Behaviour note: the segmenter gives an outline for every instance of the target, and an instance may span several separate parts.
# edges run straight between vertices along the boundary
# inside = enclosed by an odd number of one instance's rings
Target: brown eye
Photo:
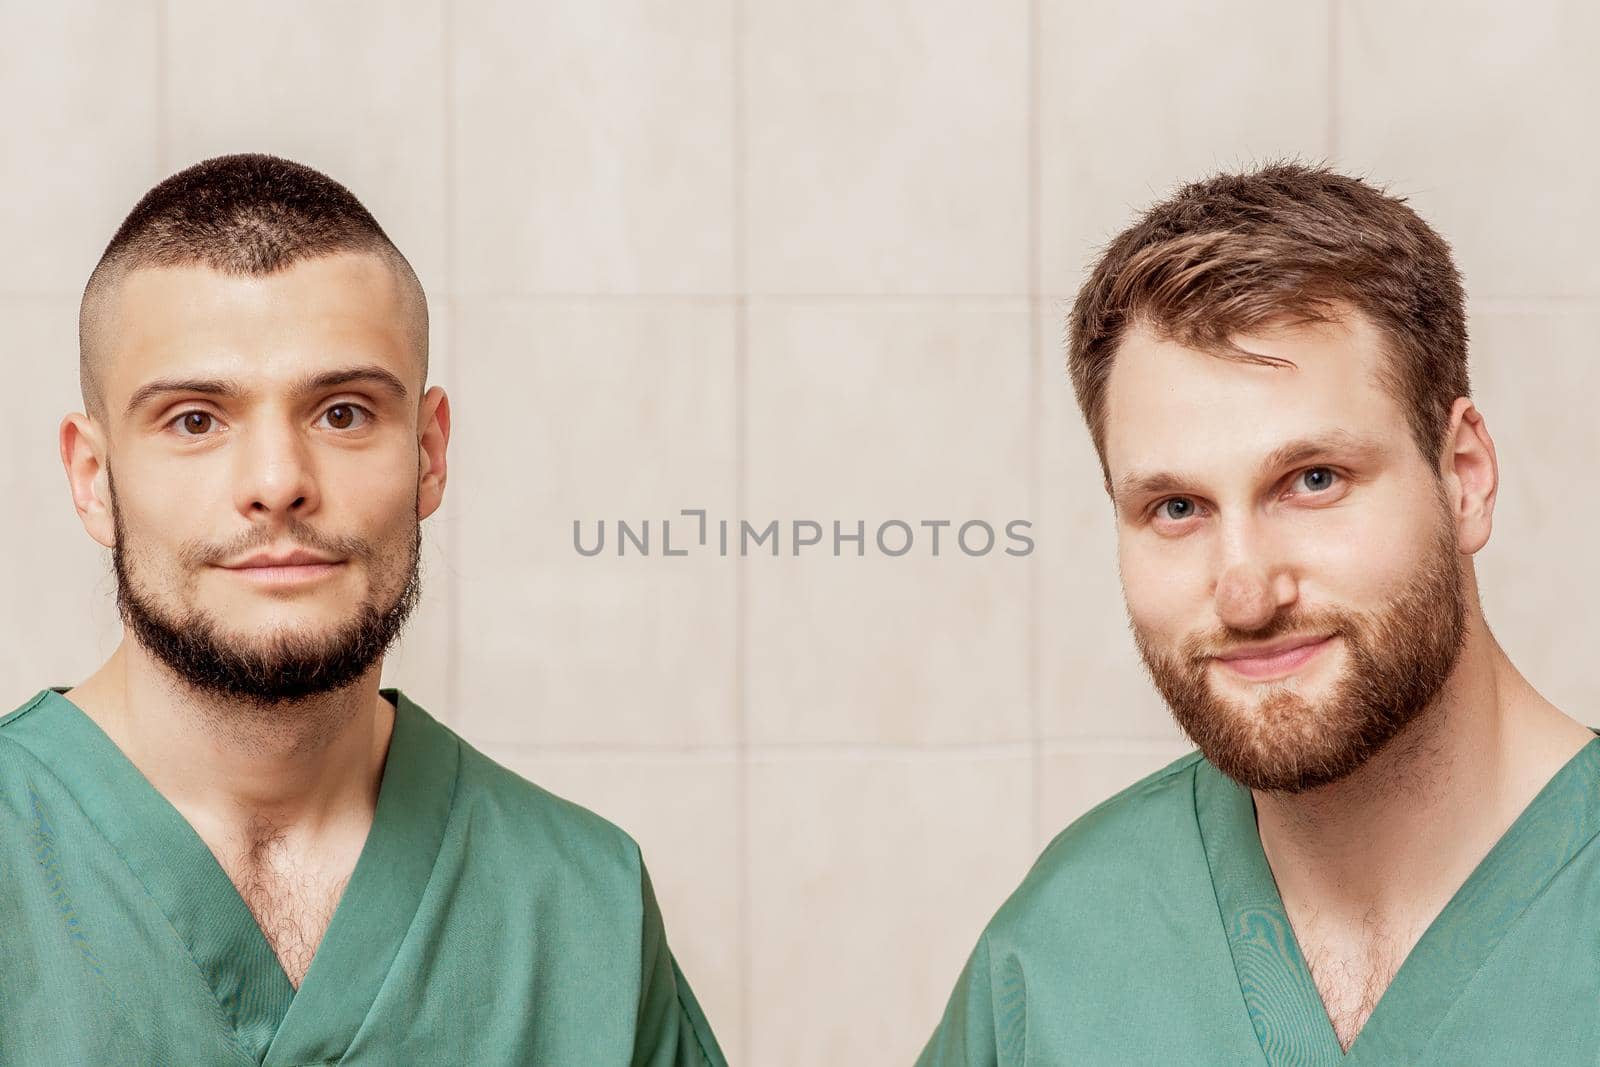
[[[214,420],[209,413],[199,410],[187,412],[177,417],[173,420],[182,427],[182,436],[205,436],[205,431],[210,428]]]
[[[326,410],[325,416],[331,428],[338,430],[348,430],[364,425],[365,421],[370,420],[370,412],[360,405],[349,403],[335,405]],[[362,421],[357,421],[358,414]]]

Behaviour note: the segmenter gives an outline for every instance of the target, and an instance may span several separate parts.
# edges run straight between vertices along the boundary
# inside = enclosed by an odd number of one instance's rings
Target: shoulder
[[[632,837],[615,824],[583,806],[552,793],[478,750],[465,740],[460,740],[460,775],[457,804],[465,804],[474,815],[515,836],[520,842],[558,849],[562,853],[614,861],[636,873],[639,866],[639,849]]]
[[[401,693],[409,729],[415,731],[407,750],[430,768],[418,773],[418,780],[449,791],[447,836],[461,852],[459,861],[496,880],[515,877],[530,886],[542,886],[554,893],[578,890],[598,905],[621,906],[635,913],[642,907],[643,863],[638,845],[624,830],[589,809],[553,793],[492,758]]]
[[[1200,851],[1194,805],[1194,776],[1202,757],[1196,749],[1126,787],[1076,818],[1050,842],[990,924],[989,933],[1028,926],[1042,918],[1056,923],[1065,911],[1081,916],[1100,914],[1100,906],[1113,907],[1150,888],[1151,879],[1191,861]]]
[[[36,709],[43,705],[52,691],[47,688],[37,692],[12,710],[0,716],[0,740],[7,737],[6,727],[14,727]]]
[[[40,716],[51,690],[45,688],[9,712],[0,716],[0,795],[12,795],[32,789],[37,778],[48,775],[47,769],[29,746],[26,738],[35,732],[49,729],[49,725]]]
[[[618,932],[631,931],[624,940],[635,949],[647,919],[645,863],[637,842],[620,827],[586,807],[548,791],[460,739],[460,764],[450,820],[461,863],[483,884],[514,885],[518,891],[512,898],[500,893],[496,905],[506,910],[506,922],[554,922],[592,928],[594,923]]]

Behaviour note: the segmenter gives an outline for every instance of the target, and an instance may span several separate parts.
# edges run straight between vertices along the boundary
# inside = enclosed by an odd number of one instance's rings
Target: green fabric
[[[1049,1065],[1064,1064],[1307,1065],[1593,1065],[1600,1062],[1600,932],[1600,740],[1597,736],[1557,772],[1482,861],[1418,941],[1350,1048],[1342,1052],[1293,932],[1260,842],[1252,796],[1194,751],[1095,807],[1059,834],[983,932],[918,1065]]]
[[[240,895],[195,830],[61,689],[46,689],[0,721],[0,1064],[555,1064],[720,1065],[726,1062],[666,943],[660,914],[635,842],[603,819],[532,785],[478,752],[394,688],[381,691],[397,708],[374,821],[352,875],[298,992],[291,985]]]

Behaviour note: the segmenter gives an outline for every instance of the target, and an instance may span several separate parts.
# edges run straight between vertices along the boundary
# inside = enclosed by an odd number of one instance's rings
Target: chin
[[[210,614],[214,632],[223,638],[243,644],[286,636],[294,636],[314,640],[325,637],[354,622],[355,616],[347,613],[335,614],[297,608],[290,610],[234,610],[221,615]],[[222,617],[230,621],[227,626],[216,621]]]
[[[1241,679],[1237,683],[1240,689],[1257,699],[1265,699],[1283,695],[1302,696],[1306,687],[1304,680],[1296,674],[1285,678],[1261,681]]]

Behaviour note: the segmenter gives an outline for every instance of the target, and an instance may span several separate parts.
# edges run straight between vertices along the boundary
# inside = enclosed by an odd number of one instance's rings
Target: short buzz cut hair
[[[428,364],[428,315],[426,297],[413,269],[371,214],[346,187],[310,167],[269,154],[245,153],[215,157],[195,164],[161,181],[141,198],[113,236],[86,284],[79,312],[80,388],[87,413],[103,423],[107,413],[99,375],[106,342],[102,325],[108,297],[127,274],[138,269],[199,265],[230,275],[268,275],[302,261],[342,252],[376,254],[394,268],[411,317],[410,332],[425,383]]]
[[[1386,346],[1378,383],[1400,404],[1419,452],[1434,467],[1442,455],[1454,399],[1470,395],[1463,287],[1448,244],[1399,198],[1356,178],[1295,161],[1277,161],[1243,173],[1218,174],[1186,185],[1150,209],[1109,243],[1079,291],[1069,317],[1068,369],[1109,490],[1112,483],[1106,457],[1106,387],[1116,351],[1130,327],[1144,327],[1159,337],[1225,358],[1281,366],[1283,360],[1242,350],[1230,338],[1259,327],[1333,321],[1352,307],[1376,327]]]

